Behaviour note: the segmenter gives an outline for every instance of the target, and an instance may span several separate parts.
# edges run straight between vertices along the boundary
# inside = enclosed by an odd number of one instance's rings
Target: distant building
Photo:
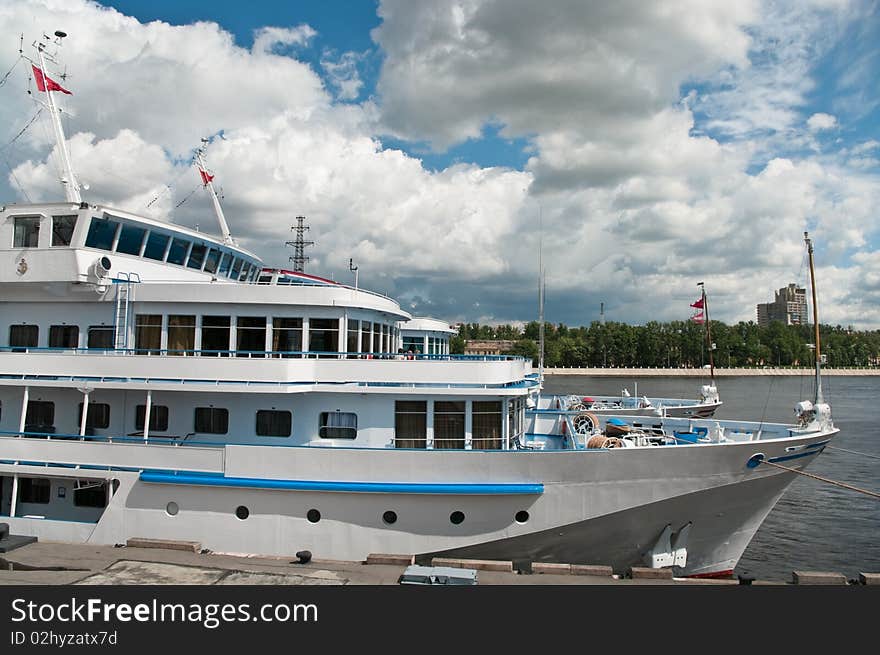
[[[792,283],[775,292],[775,300],[771,303],[757,304],[757,322],[760,327],[767,327],[773,321],[780,321],[787,325],[802,325],[807,323],[807,313],[806,292],[805,288],[801,288]]]
[[[511,351],[516,344],[516,341],[510,340],[469,340],[465,342],[464,350],[464,354],[481,355],[497,355],[504,354]]]

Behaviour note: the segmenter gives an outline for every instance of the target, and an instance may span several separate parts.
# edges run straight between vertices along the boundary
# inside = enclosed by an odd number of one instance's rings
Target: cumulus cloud
[[[837,117],[822,112],[811,115],[806,122],[810,130],[814,132],[831,129],[837,126]]]
[[[382,25],[372,34],[384,62],[375,95],[357,74],[358,54],[326,52],[307,58],[317,35],[310,25],[258,29],[252,48],[242,48],[217,24],[205,21],[179,27],[158,21],[145,24],[85,0],[21,0],[0,10],[0,26],[7,35],[63,27],[70,35],[62,48],[74,97],[65,97],[66,125],[77,172],[91,185],[86,198],[215,232],[211,208],[188,161],[201,138],[222,132],[207,150],[231,229],[238,241],[274,265],[287,265],[293,217],[304,214],[311,227],[310,272],[349,281],[349,257],[358,265],[360,286],[394,295],[411,311],[451,320],[518,321],[536,319],[538,244],[547,267],[547,320],[581,325],[597,319],[600,301],[617,321],[686,319],[698,281],[706,281],[716,319],[754,320],[754,307],[780,286],[803,279],[803,230],[810,229],[821,265],[823,319],[880,327],[880,305],[854,300],[877,279],[877,143],[866,139],[834,155],[806,155],[791,148],[812,138],[803,104],[815,83],[810,76],[811,43],[830,48],[839,30],[824,31],[823,18],[844,22],[849,5],[683,2],[555,3],[553,12],[525,0],[381,1]],[[526,140],[531,157],[521,170],[462,162],[434,172],[411,154],[382,144],[387,134],[442,149],[481,136],[487,125],[497,126],[501,137]],[[58,198],[57,163],[47,131],[32,128],[5,153],[17,185],[33,200]],[[0,89],[0,137],[7,143],[34,113],[20,75]],[[0,70],[12,68],[15,53],[2,51]]]

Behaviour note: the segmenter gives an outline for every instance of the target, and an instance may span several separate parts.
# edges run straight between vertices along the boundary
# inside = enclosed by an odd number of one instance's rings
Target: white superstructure
[[[540,383],[529,361],[514,356],[451,356],[447,348],[451,329],[440,321],[413,318],[391,298],[310,275],[265,266],[258,256],[237,246],[222,218],[219,238],[118,209],[70,199],[65,202],[0,206],[0,519],[15,533],[55,540],[115,544],[134,537],[192,540],[216,552],[288,555],[306,549],[323,558],[362,559],[372,552],[411,553],[425,559],[438,552],[473,557],[612,564],[618,571],[634,565],[672,566],[685,575],[729,573],[760,524],[794,476],[761,463],[784,461],[799,469],[813,459],[836,433],[826,404],[803,405],[797,425],[644,417],[629,423],[603,416],[575,423],[565,410],[525,411],[535,400]],[[402,344],[420,334],[426,350],[407,356]],[[198,162],[206,187],[209,181],[201,151]]]

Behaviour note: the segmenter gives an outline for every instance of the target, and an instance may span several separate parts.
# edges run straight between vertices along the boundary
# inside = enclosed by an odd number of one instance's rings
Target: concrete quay
[[[698,368],[601,368],[561,367],[561,368],[544,368],[544,375],[573,375],[597,377],[694,377],[709,378],[709,370]],[[729,368],[716,367],[714,371],[715,377],[772,376],[802,376],[811,377],[815,376],[815,368],[794,368],[778,367],[744,368],[735,367]],[[880,376],[880,368],[822,368],[822,376]]]
[[[372,554],[364,562],[314,559],[304,562],[295,556],[279,558],[212,553],[194,549],[189,541],[185,545],[148,543],[137,546],[106,546],[52,542],[36,542],[0,555],[0,585],[265,585],[397,585],[399,577],[414,559],[411,555]],[[433,565],[477,569],[479,585],[728,585],[849,584],[843,574],[820,572],[794,572],[791,583],[732,579],[715,580],[672,577],[671,570],[634,568],[625,576],[612,575],[610,567],[599,565],[576,565],[561,563],[534,563],[527,567],[529,573],[519,573],[511,561],[435,558]],[[880,585],[880,573],[862,573],[857,584]]]

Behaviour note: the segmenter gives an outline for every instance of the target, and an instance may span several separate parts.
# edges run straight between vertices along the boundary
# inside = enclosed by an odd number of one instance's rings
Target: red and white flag
[[[692,308],[703,309],[704,305],[704,300],[702,297],[690,305]]]
[[[705,318],[702,310],[689,317],[691,318],[689,319],[696,323],[703,323],[705,322]]]
[[[199,167],[199,170],[203,183],[205,186],[214,179],[214,175],[211,175],[204,170]]]
[[[65,94],[72,95],[72,93],[47,76],[44,75],[41,69],[32,64],[32,67],[36,83],[38,90],[42,92],[46,92],[48,86],[48,91],[59,91]]]

